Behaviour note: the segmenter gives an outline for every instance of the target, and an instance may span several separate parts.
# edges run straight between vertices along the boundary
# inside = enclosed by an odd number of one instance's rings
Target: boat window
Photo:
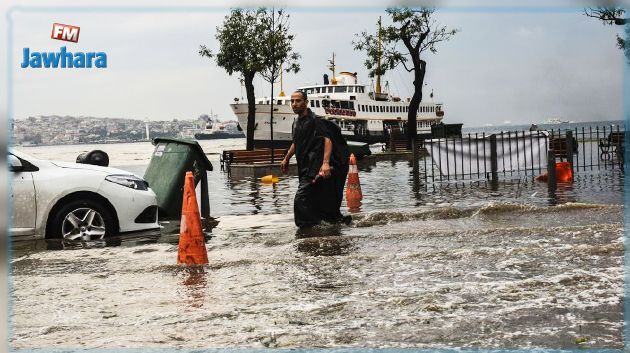
[[[431,112],[435,112],[435,108],[433,105],[431,108]]]
[[[318,107],[319,109],[320,105],[320,101],[318,100],[315,101],[316,107]]]
[[[333,91],[334,87],[330,86],[328,88],[328,93],[333,93]]]
[[[276,105],[282,105],[282,103],[283,105],[282,100],[277,100]]]
[[[326,108],[329,107],[330,104],[328,100],[323,100],[322,102],[322,106]]]
[[[354,102],[348,102],[349,104],[349,109],[355,110],[354,109]]]
[[[336,86],[335,89],[335,93],[342,93],[346,91],[346,86]]]
[[[341,108],[344,109],[348,109],[348,102],[346,101],[342,101],[340,102],[341,104]]]
[[[384,106],[381,106],[380,108],[380,112],[384,112]]]
[[[372,106],[368,106],[369,110],[369,112],[372,112]]]
[[[315,107],[315,101],[313,100],[310,101],[310,106],[313,107]]]
[[[334,108],[340,108],[340,105],[338,101],[332,101],[331,103]]]
[[[315,88],[315,92],[318,93],[320,93],[320,87],[316,87],[318,88]]]

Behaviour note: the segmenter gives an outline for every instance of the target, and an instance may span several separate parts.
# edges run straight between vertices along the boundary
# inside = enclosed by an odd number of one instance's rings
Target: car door
[[[24,162],[12,154],[8,154],[8,158],[10,177],[12,180],[10,195],[11,209],[11,234],[15,236],[28,235],[34,234],[35,230],[37,212],[36,207],[36,196],[32,173],[24,168]]]

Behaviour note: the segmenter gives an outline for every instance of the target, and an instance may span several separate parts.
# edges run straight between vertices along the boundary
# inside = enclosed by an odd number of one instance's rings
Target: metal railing
[[[623,169],[625,138],[625,127],[590,126],[572,129],[557,129],[533,131],[509,131],[492,134],[482,133],[466,134],[459,138],[448,138],[424,140],[420,145],[425,148],[429,155],[420,161],[421,175],[427,183],[459,181],[471,181],[509,179],[538,176],[549,170],[549,159],[570,162],[574,172],[616,168]]]

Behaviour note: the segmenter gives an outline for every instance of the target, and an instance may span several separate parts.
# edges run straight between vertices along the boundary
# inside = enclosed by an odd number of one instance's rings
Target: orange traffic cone
[[[363,197],[361,189],[355,155],[351,153],[349,160],[349,167],[347,183],[346,188],[346,200],[348,208],[353,209],[358,209],[361,205],[361,201]]]
[[[208,263],[208,259],[204,236],[201,223],[200,215],[197,203],[193,176],[192,172],[186,172],[182,208],[178,254],[177,260],[178,264],[195,265]]]
[[[557,162],[556,165],[556,179],[558,182],[569,183],[573,182],[573,175],[570,163],[568,162]],[[538,181],[548,182],[548,172],[534,178]]]

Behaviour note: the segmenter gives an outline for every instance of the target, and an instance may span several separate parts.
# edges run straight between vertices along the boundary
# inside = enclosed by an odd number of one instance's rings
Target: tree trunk
[[[408,148],[411,148],[412,152],[412,164],[415,175],[418,171],[419,159],[419,151],[417,142],[417,117],[419,106],[422,100],[423,95],[422,92],[424,78],[426,70],[426,62],[422,60],[414,61],[414,93],[410,102],[409,106],[407,130],[408,130]]]
[[[244,72],[243,75],[245,85],[248,104],[247,128],[246,133],[246,150],[254,150],[254,132],[256,127],[255,124],[255,100],[253,80],[255,73],[251,72]]]

